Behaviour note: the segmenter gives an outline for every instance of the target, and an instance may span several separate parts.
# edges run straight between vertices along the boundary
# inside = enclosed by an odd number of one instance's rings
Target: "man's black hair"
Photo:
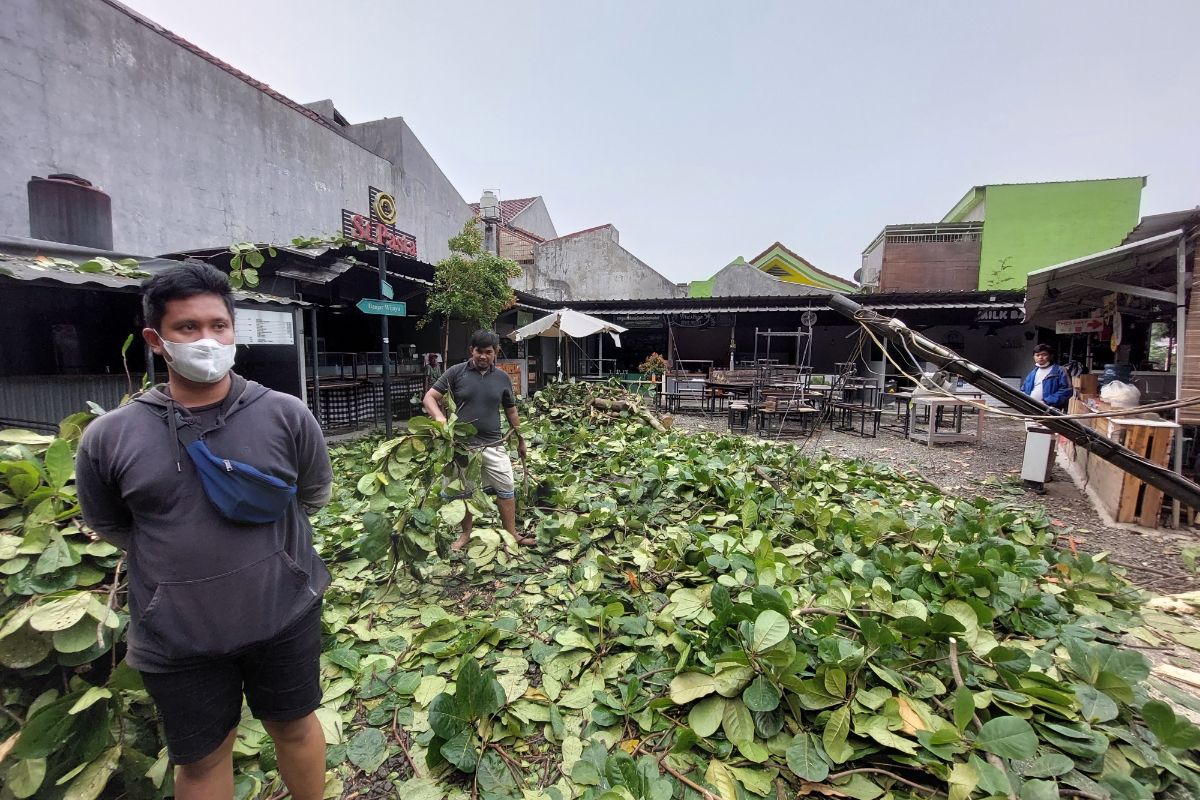
[[[163,270],[142,282],[144,323],[148,327],[158,331],[168,302],[172,300],[182,299],[202,294],[215,294],[223,300],[232,319],[234,315],[234,300],[227,275],[209,264],[195,260],[189,260],[179,265]]]
[[[473,334],[470,340],[469,346],[480,351],[488,347],[492,347],[499,352],[500,346],[500,339],[496,332],[486,329],[480,329]]]
[[[1041,353],[1047,353],[1052,359],[1056,357],[1056,352],[1054,348],[1047,344],[1044,343],[1036,345],[1033,351],[1034,354]]]

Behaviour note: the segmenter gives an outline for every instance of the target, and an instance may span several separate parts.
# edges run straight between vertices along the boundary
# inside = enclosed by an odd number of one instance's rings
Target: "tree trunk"
[[[448,367],[448,355],[450,331],[450,326],[451,322],[449,317],[447,316],[444,323],[444,333],[443,356],[443,368]]]

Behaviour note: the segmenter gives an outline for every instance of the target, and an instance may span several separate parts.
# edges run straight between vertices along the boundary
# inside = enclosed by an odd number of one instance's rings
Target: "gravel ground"
[[[881,430],[877,438],[864,438],[847,433],[820,430],[810,439],[791,440],[804,452],[824,451],[839,458],[865,460],[886,464],[899,470],[916,472],[945,491],[965,496],[985,496],[996,499],[1022,499],[1044,506],[1060,536],[1060,546],[1067,547],[1072,539],[1077,547],[1094,553],[1109,552],[1111,562],[1127,568],[1130,580],[1153,593],[1165,594],[1200,589],[1200,578],[1181,559],[1181,548],[1200,543],[1200,531],[1196,529],[1146,531],[1106,526],[1088,498],[1075,486],[1064,471],[1056,466],[1044,497],[1022,491],[1019,473],[1024,446],[1024,430],[1021,422],[993,415],[988,418],[982,447],[971,443],[948,443],[930,448],[918,442],[904,439],[898,431]],[[675,427],[690,431],[709,431],[728,434],[725,415],[682,414],[675,417]],[[891,414],[884,412],[885,423]]]

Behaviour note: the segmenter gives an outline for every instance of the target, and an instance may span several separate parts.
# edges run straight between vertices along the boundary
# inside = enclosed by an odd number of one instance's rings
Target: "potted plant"
[[[666,359],[656,352],[652,352],[639,366],[639,371],[645,375],[649,375],[652,382],[657,383],[658,376],[665,374],[668,365]]]

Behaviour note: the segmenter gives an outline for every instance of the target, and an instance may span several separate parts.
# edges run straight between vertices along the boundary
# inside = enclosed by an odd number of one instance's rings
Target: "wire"
[[[1126,409],[1082,414],[1069,414],[1035,415],[1006,411],[989,406],[983,402],[965,398],[948,391],[937,385],[927,386],[923,379],[915,377],[904,370],[884,349],[884,356],[905,378],[924,388],[931,394],[947,397],[971,406],[979,410],[999,416],[1032,421],[1052,419],[1063,420],[1114,418],[1200,405],[1200,397],[1189,400],[1177,400],[1143,405]],[[899,332],[901,344],[915,365],[920,363],[910,349],[905,333],[912,335],[910,330]],[[856,314],[855,318],[866,333],[883,350],[883,343],[865,323],[863,318]],[[965,359],[958,357],[951,360],[967,363]]]

